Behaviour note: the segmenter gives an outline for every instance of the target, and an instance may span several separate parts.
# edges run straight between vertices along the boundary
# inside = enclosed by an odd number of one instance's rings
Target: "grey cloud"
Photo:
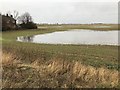
[[[26,12],[24,11],[30,12],[30,13],[33,17],[35,22],[44,23],[92,23],[96,22],[111,23],[117,23],[118,18],[118,10],[117,1],[116,3],[114,2],[49,2],[41,2],[37,1],[37,2],[32,1],[28,3],[20,2],[21,1],[17,2],[17,1],[15,2],[2,2],[2,8],[0,8],[0,11],[6,13],[4,12],[10,11],[17,10],[21,13]]]

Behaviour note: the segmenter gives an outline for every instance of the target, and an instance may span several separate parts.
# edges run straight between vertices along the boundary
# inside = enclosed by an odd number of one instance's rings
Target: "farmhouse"
[[[7,15],[2,15],[2,31],[11,30],[17,29],[16,21],[11,14],[9,17],[8,13]]]

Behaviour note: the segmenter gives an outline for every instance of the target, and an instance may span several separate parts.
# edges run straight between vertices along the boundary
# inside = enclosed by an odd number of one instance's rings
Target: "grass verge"
[[[72,62],[64,60],[60,58],[53,58],[50,60],[46,61],[39,59],[33,60],[35,61],[29,64],[23,62],[19,59],[16,58],[18,57],[10,53],[3,53],[3,63],[2,61],[3,67],[3,71],[4,69],[3,76],[3,88],[44,88],[42,87],[51,88],[99,88],[109,88],[118,87],[118,74],[119,74],[117,70],[111,70],[104,68],[97,68],[97,69],[93,67],[88,65],[89,66],[84,65],[77,61],[72,61]]]
[[[48,33],[56,31],[75,29],[75,28],[79,30],[80,26],[73,26],[66,26],[61,28],[49,26],[46,26],[48,27],[44,29],[32,30],[23,30],[11,31],[3,32],[2,35],[2,41],[3,61],[3,87],[13,88],[18,87],[22,88],[29,87],[35,88],[44,87],[74,87],[119,87],[118,82],[118,68],[119,70],[118,57],[119,55],[117,46],[110,46],[90,45],[57,45],[39,44],[29,43],[17,42],[16,39],[19,36],[27,36],[39,34]],[[105,29],[107,30],[113,30],[113,28],[111,29]]]

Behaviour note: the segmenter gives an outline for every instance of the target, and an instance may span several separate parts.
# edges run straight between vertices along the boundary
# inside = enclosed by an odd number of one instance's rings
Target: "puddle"
[[[115,30],[117,31],[98,31],[90,30],[76,29],[78,30],[74,29],[76,30],[65,31],[61,31],[50,33],[42,34],[38,35],[30,36],[23,37],[23,36],[17,38],[17,41],[26,42],[40,43],[51,44],[75,44],[82,45],[80,44],[95,45],[119,45],[118,42],[118,32],[120,31]]]

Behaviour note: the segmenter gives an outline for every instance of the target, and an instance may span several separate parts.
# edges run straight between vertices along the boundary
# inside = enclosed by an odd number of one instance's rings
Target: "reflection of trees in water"
[[[19,36],[18,41],[29,42],[33,42],[33,40],[34,36],[23,36],[25,37],[20,37]]]

